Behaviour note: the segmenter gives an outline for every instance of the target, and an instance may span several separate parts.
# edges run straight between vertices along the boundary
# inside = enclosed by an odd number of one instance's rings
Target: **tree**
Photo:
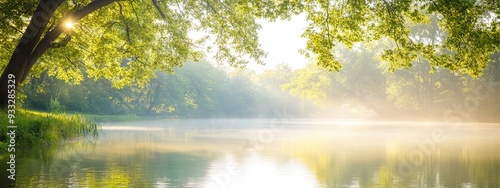
[[[385,87],[386,83],[385,77],[382,75],[383,69],[379,67],[380,62],[374,58],[375,51],[368,49],[368,45],[358,44],[355,48],[351,49],[341,45],[335,46],[335,56],[345,67],[338,72],[333,73],[329,72],[314,64],[310,64],[305,68],[296,70],[289,83],[282,85],[284,89],[288,90],[293,95],[301,97],[312,101],[321,106],[325,107],[331,104],[342,104],[348,101],[354,104],[358,104],[374,111],[379,114],[387,114],[392,105],[386,103]],[[376,44],[373,48],[380,48]]]
[[[255,18],[248,15],[249,4],[233,2],[208,1],[192,1],[186,2],[153,0],[149,3],[130,0],[96,0],[72,1],[60,0],[22,1],[18,2],[2,0],[0,4],[3,13],[0,19],[2,36],[0,40],[6,49],[16,49],[12,52],[2,51],[2,57],[9,57],[4,53],[11,53],[10,60],[7,64],[1,63],[4,70],[0,80],[0,106],[6,106],[7,102],[8,81],[11,74],[15,76],[15,86],[23,82],[30,73],[37,75],[46,70],[51,75],[67,81],[80,82],[83,78],[82,70],[86,71],[90,78],[98,79],[103,77],[112,81],[115,87],[121,87],[136,82],[141,85],[153,77],[154,71],[158,69],[169,72],[189,59],[197,59],[201,57],[201,51],[197,48],[202,40],[194,41],[188,37],[188,32],[194,30],[202,30],[217,37],[212,40],[218,49],[216,56],[219,61],[226,61],[235,66],[244,64],[249,60],[242,58],[244,54],[259,62],[264,53],[258,48],[257,31],[259,25],[255,23]],[[32,19],[28,22],[24,22],[28,18]],[[23,32],[21,28],[26,28]]]
[[[264,71],[257,76],[257,82],[259,94],[261,95],[259,103],[260,103],[258,112],[260,116],[268,116],[272,117],[274,114],[273,110],[278,109],[284,113],[288,115],[296,117],[300,116],[304,117],[313,113],[315,109],[313,104],[308,101],[302,99],[298,97],[292,96],[289,92],[284,90],[282,86],[289,83],[293,75],[292,69],[289,65],[284,63],[280,63],[273,69]]]
[[[426,59],[432,67],[441,66],[451,70],[468,74],[472,76],[479,76],[483,71],[490,60],[490,55],[499,50],[500,40],[500,2],[495,0],[480,1],[476,0],[459,0],[455,1],[441,0],[426,0],[396,1],[377,0],[373,1],[328,1],[308,2],[303,5],[309,24],[303,36],[308,38],[306,51],[301,51],[306,54],[317,54],[318,64],[329,70],[339,70],[342,66],[334,57],[333,50],[336,41],[350,47],[357,42],[366,42],[386,38],[391,40],[394,44],[392,48],[385,49],[381,57],[391,65],[391,71],[400,68],[408,68],[412,66],[412,61],[421,58]],[[437,17],[439,26],[447,35],[439,36],[439,43],[431,43],[419,40],[413,35],[411,27],[418,24],[430,24],[431,17]]]
[[[418,58],[425,58],[432,68],[439,66],[474,76],[480,75],[489,61],[492,53],[499,50],[500,38],[499,22],[500,4],[497,0],[476,1],[464,0],[453,1],[439,0],[388,1],[384,0],[360,1],[282,1],[262,0],[222,1],[214,0],[192,1],[164,1],[152,0],[148,2],[129,0],[90,0],[74,1],[64,0],[16,1],[0,0],[0,8],[3,14],[0,18],[1,42],[8,51],[2,51],[1,57],[10,57],[4,53],[12,53],[0,79],[0,106],[7,105],[8,75],[12,74],[16,77],[15,84],[20,84],[30,73],[39,74],[45,70],[63,80],[79,82],[83,77],[80,69],[85,69],[90,77],[95,79],[103,77],[112,81],[115,87],[122,87],[136,81],[140,86],[152,78],[156,69],[172,72],[174,67],[179,66],[187,59],[196,59],[202,56],[197,46],[202,41],[194,41],[188,37],[188,32],[194,30],[202,30],[215,36],[212,41],[217,49],[216,58],[220,61],[227,61],[230,65],[239,66],[245,65],[248,57],[258,62],[265,53],[259,48],[256,31],[260,26],[254,22],[256,18],[274,19],[286,19],[295,14],[306,13],[309,24],[302,36],[308,39],[306,49],[301,51],[307,56],[316,55],[317,63],[328,70],[339,70],[342,66],[334,56],[333,49],[336,43],[342,43],[350,48],[355,42],[365,42],[386,38],[394,43],[393,47],[384,51],[382,58],[390,63],[392,69],[412,66],[412,61]],[[415,24],[428,24],[431,16],[437,17],[439,25],[446,35],[440,37],[439,44],[416,40],[412,35],[410,27]]]

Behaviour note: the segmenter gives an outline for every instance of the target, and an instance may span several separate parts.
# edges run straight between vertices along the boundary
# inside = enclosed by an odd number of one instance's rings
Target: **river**
[[[251,188],[298,187],[296,188],[334,187],[500,187],[500,129],[498,124],[474,123],[463,123],[457,124],[426,122],[370,122],[352,119],[331,120],[237,119],[192,119],[190,120],[162,120],[119,122],[102,122],[98,136],[75,140],[50,148],[17,151],[16,160],[16,182],[18,187],[200,187],[215,188],[220,187]],[[7,176],[7,172],[2,172],[0,175]],[[3,158],[2,165],[7,162]]]

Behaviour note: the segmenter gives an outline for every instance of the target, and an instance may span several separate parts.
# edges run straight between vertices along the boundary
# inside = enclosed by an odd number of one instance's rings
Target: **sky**
[[[265,70],[273,69],[278,64],[282,63],[289,64],[294,69],[301,68],[305,66],[308,62],[306,58],[298,53],[298,50],[306,48],[306,39],[302,38],[301,36],[307,25],[306,19],[305,15],[298,15],[300,16],[295,16],[290,20],[283,20],[272,22],[261,20],[256,20],[262,27],[258,32],[259,42],[263,50],[267,53],[267,57],[262,60],[267,64],[265,65],[260,65],[254,62],[252,62],[245,67],[249,69],[254,70],[259,73]],[[199,38],[203,35],[203,32],[193,32],[189,34],[193,38]],[[209,53],[205,59],[215,62]]]
[[[280,63],[284,63],[288,64],[293,68],[300,68],[305,66],[308,60],[302,55],[298,53],[298,49],[305,49],[306,45],[306,39],[302,38],[301,36],[307,25],[306,19],[304,15],[303,15],[293,17],[290,21],[287,20],[272,22],[261,20],[257,22],[261,24],[262,28],[259,32],[259,42],[263,50],[268,53],[267,57],[264,60],[266,66],[259,65],[255,63],[250,64],[246,67],[257,71],[255,72],[260,72],[264,70],[271,69],[276,65]]]

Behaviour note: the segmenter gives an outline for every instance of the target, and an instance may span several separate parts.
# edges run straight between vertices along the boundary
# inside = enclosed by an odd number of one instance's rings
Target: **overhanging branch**
[[[152,2],[155,7],[158,11],[163,19],[166,19],[166,16],[159,5],[157,1],[158,0],[152,0]]]
[[[125,18],[124,14],[123,13],[123,8],[121,4],[121,3],[118,2],[120,14],[123,22],[124,22],[126,29],[126,33],[127,39],[130,44],[132,44],[130,34],[130,29],[128,23]]]
[[[28,70],[33,66],[36,61],[47,49],[51,47],[53,41],[62,34],[65,30],[65,21],[70,20],[73,22],[77,22],[84,17],[93,12],[97,10],[114,2],[116,2],[119,0],[94,0],[86,6],[79,10],[71,14],[66,15],[61,19],[56,27],[52,30],[48,31],[45,35],[40,41],[36,47],[33,51],[28,60]]]

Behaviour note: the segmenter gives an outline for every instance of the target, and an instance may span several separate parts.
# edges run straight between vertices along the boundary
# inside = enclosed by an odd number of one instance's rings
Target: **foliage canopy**
[[[475,76],[480,75],[490,60],[489,56],[499,49],[500,39],[499,26],[500,14],[499,1],[493,0],[476,1],[464,0],[453,1],[437,0],[389,1],[385,0],[341,1],[308,0],[304,1],[289,0],[285,1],[251,0],[231,1],[206,0],[202,1],[86,0],[77,1],[61,0],[36,0],[16,1],[0,0],[0,42],[1,46],[0,57],[4,60],[11,59],[22,54],[13,53],[20,43],[19,39],[30,31],[28,25],[40,21],[36,14],[44,3],[55,2],[59,5],[40,32],[40,38],[35,45],[42,45],[47,36],[51,46],[41,56],[33,55],[35,63],[32,70],[29,64],[26,71],[38,75],[44,71],[61,79],[79,83],[83,78],[82,70],[93,79],[104,78],[113,81],[115,87],[122,87],[137,82],[142,85],[154,76],[154,71],[159,69],[170,72],[187,60],[201,58],[204,50],[200,48],[202,43],[210,41],[209,48],[217,48],[216,57],[218,61],[226,62],[233,66],[243,66],[250,60],[260,62],[265,53],[259,48],[257,33],[260,26],[255,19],[288,19],[297,14],[305,13],[309,24],[303,35],[307,40],[307,46],[301,52],[307,56],[315,56],[318,64],[330,71],[341,69],[342,65],[334,56],[333,48],[340,43],[350,47],[357,42],[387,39],[393,42],[380,56],[391,64],[390,69],[409,68],[415,59],[426,59],[433,70],[438,66]],[[209,34],[200,40],[192,40],[188,34],[192,31],[202,31]],[[78,14],[89,7],[100,3],[101,7],[82,15]],[[63,28],[76,15],[80,15],[73,28]],[[426,26],[436,23],[439,28],[436,32],[426,32]],[[60,30],[59,35],[51,41],[49,35]],[[1,61],[0,67],[2,71],[7,65],[7,61]]]

